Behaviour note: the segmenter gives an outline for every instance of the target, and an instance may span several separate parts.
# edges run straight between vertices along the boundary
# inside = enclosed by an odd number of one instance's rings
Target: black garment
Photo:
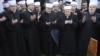
[[[59,17],[59,22],[58,20],[60,28],[60,32],[61,36],[59,42],[60,40],[60,46],[59,44],[60,48],[60,53],[64,55],[71,54],[76,54],[76,35],[75,37],[76,33],[75,35],[76,31],[75,33],[76,29],[76,28],[78,24],[77,20],[77,16],[73,14],[71,14],[67,19],[67,16],[63,15]],[[74,22],[71,24],[65,24],[65,20],[71,20]]]
[[[52,11],[56,14],[57,18],[60,18],[58,17],[64,13],[61,11]]]
[[[57,39],[53,39],[56,37],[53,37],[53,35],[52,30],[55,29],[56,26],[52,25],[54,24],[48,25],[46,25],[46,22],[52,22],[56,20],[57,19],[55,13],[51,12],[52,13],[48,13],[44,12],[41,16],[40,20],[40,24],[42,29],[42,53],[46,54],[47,55],[55,55],[57,52],[57,46],[55,41],[57,41]]]
[[[27,38],[28,48],[28,56],[40,56],[40,44],[38,43],[40,43],[38,29],[37,28],[36,19],[32,21],[30,17],[30,16],[35,15],[37,15],[33,12],[29,12],[27,9],[26,12],[23,13],[23,17],[24,23],[23,23],[25,35],[26,40]]]
[[[9,56],[24,56],[25,54],[24,50],[25,52],[24,47],[24,45],[23,34],[21,26],[19,22],[20,20],[20,14],[17,10],[15,13],[11,11],[8,11],[4,13],[5,17],[7,18],[6,22],[6,26],[7,34],[9,42],[8,41],[9,45],[10,51],[9,51],[11,55]],[[13,20],[16,19],[19,21],[15,24],[12,24],[12,18]]]
[[[99,13],[100,13],[100,8],[97,8],[96,12]]]
[[[81,9],[77,11],[78,13],[78,20],[81,20],[83,18],[83,14],[87,12],[88,12],[88,9],[85,10],[84,13],[80,12],[84,9]]]
[[[100,37],[99,39],[100,35],[100,34],[99,34],[98,35],[97,39],[98,41],[98,50],[97,48],[98,52],[97,50],[97,56],[100,56]],[[100,8],[97,8],[96,12],[100,14]],[[100,28],[98,24],[98,33],[99,33],[100,33],[100,29],[99,31]]]
[[[6,33],[5,22],[4,20],[4,22],[0,22],[0,55],[2,56],[6,56],[10,54],[7,52],[9,52],[7,39]],[[0,17],[1,19],[4,15],[5,10],[4,12],[0,13]]]
[[[85,23],[81,23],[80,21],[81,29],[79,39],[77,49],[78,52],[77,53],[78,55],[76,56],[87,56],[87,50],[90,38],[93,37],[97,37],[97,32],[98,30],[97,29],[99,25],[100,22],[99,21],[100,15],[97,13],[96,13],[92,15],[88,14],[90,13],[86,13],[83,15],[87,18],[86,19]],[[92,16],[96,16],[97,20],[96,23],[93,23],[91,19]]]

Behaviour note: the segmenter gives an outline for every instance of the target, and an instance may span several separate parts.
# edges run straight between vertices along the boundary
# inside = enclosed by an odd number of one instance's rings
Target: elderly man
[[[58,23],[60,27],[61,33],[60,31],[61,36],[59,41],[60,45],[59,44],[60,50],[60,54],[64,56],[75,56],[76,54],[76,44],[75,31],[76,28],[78,23],[77,20],[77,16],[72,13],[71,12],[71,6],[65,6],[64,9],[64,14],[59,17]]]
[[[3,13],[5,14],[3,15],[7,18],[6,21],[5,25],[6,23],[7,36],[9,40],[9,43],[10,51],[9,51],[11,55],[9,56],[21,56],[25,54],[24,51],[23,47],[24,49],[23,43],[24,45],[23,41],[24,39],[23,38],[23,34],[21,26],[19,22],[20,22],[20,12],[16,10],[16,1],[11,1],[13,0],[9,1],[8,2],[10,6],[9,5],[9,10]]]
[[[42,48],[43,46],[42,50],[43,54],[46,54],[48,56],[55,56],[57,52],[57,49],[58,41],[57,37],[54,36],[57,35],[53,33],[53,29],[54,29],[57,27],[55,26],[57,22],[56,20],[56,16],[54,12],[52,12],[53,5],[50,3],[46,3],[46,6],[45,11],[41,16],[40,21],[41,21],[42,35]]]
[[[27,10],[22,14],[23,22],[24,31],[27,43],[28,43],[28,47],[27,45],[28,49],[27,47],[28,51],[28,56],[40,56],[40,46],[39,42],[40,44],[39,39],[39,35],[36,22],[36,13],[34,11],[34,4],[33,0],[28,0],[26,1],[27,3]]]
[[[97,37],[98,28],[100,24],[99,25],[100,19],[100,14],[99,14],[95,12],[97,7],[97,3],[94,1],[92,1],[89,5],[89,12],[84,14],[83,17],[82,21],[80,22],[81,28],[79,39],[78,44],[78,48],[77,49],[78,51],[78,55],[76,56],[87,56],[87,50],[90,38],[93,37]]]

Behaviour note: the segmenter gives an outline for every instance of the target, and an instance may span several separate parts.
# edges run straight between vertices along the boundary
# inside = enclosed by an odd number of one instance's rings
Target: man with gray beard
[[[95,12],[97,7],[97,3],[94,1],[92,1],[89,5],[89,12],[84,14],[83,17],[82,21],[80,23],[81,29],[79,37],[77,51],[78,51],[78,55],[76,56],[87,56],[87,50],[89,42],[89,41],[91,38],[92,37],[98,37],[99,33],[98,35],[98,31],[100,23],[100,14],[99,14]]]

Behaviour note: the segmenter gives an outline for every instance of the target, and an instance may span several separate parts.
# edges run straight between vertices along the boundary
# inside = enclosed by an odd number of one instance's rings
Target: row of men
[[[35,2],[34,4],[33,0],[27,0],[25,5],[25,1],[19,1],[18,4],[20,5],[20,9],[19,6],[15,6],[17,5],[15,0],[13,1],[9,1],[5,3],[3,3],[5,11],[1,13],[0,14],[0,32],[1,48],[0,46],[1,52],[1,56],[37,56],[41,56],[41,53],[48,56],[56,56],[56,54],[60,54],[63,56],[87,56],[87,50],[90,38],[93,37],[99,41],[100,31],[100,14],[95,12],[97,7],[97,3],[94,1],[90,2],[88,10],[87,8],[86,8],[79,10],[77,10],[77,3],[75,2],[71,2],[71,4],[65,4],[59,5],[59,3],[57,2],[52,3],[54,4],[48,3],[46,3],[45,6],[45,10],[43,11],[41,11],[40,2]],[[98,47],[98,53],[99,52],[100,47],[99,49]],[[100,56],[100,53],[97,55]],[[27,7],[26,9],[26,5],[27,3]],[[99,44],[98,45],[99,47]]]

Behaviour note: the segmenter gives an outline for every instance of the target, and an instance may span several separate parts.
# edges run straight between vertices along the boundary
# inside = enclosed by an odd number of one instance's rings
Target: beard
[[[91,11],[89,11],[90,15],[92,15],[96,12]]]

